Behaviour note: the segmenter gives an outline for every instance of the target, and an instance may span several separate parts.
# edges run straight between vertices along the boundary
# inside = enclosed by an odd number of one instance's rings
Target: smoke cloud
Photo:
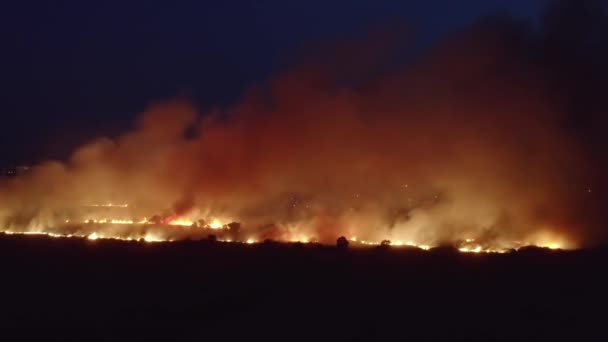
[[[605,151],[580,137],[583,130],[573,130],[571,109],[564,105],[568,100],[556,92],[555,68],[538,62],[550,58],[545,37],[508,18],[494,18],[453,36],[407,66],[378,64],[391,49],[385,44],[368,45],[367,39],[346,52],[366,51],[370,47],[387,49],[368,54],[374,63],[361,55],[342,64],[345,51],[315,51],[315,57],[249,92],[243,101],[229,108],[203,113],[188,101],[174,100],[151,105],[140,117],[135,130],[116,139],[99,139],[77,149],[66,163],[46,162],[34,168],[30,174],[2,183],[0,190],[0,220],[6,227],[60,227],[68,215],[89,218],[78,206],[96,203],[128,203],[120,215],[133,220],[158,216],[241,222],[244,233],[255,238],[292,239],[304,237],[332,243],[340,235],[376,241],[390,239],[434,245],[472,239],[488,245],[510,247],[513,243],[528,244],[558,243],[564,247],[586,247],[603,235],[595,202],[603,183],[597,179],[604,169],[598,156]],[[181,238],[196,236],[191,229],[171,228],[172,234]],[[595,106],[600,115],[605,107]]]

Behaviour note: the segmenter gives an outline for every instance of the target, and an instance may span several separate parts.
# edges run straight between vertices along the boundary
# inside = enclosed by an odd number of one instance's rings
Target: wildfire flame
[[[223,225],[218,219],[214,219],[209,225],[210,228],[215,229],[220,229],[224,226]]]
[[[103,217],[86,217],[82,219],[68,218],[64,220],[65,226],[42,228],[17,229],[13,228],[3,230],[4,234],[41,235],[56,238],[67,238],[74,237],[85,238],[92,241],[103,239],[109,239],[129,241],[158,242],[180,241],[181,237],[190,238],[194,235],[203,240],[213,231],[218,231],[218,241],[251,244],[259,243],[255,235],[240,239],[230,234],[229,226],[216,217],[209,220],[194,218],[179,217],[175,215],[167,219],[153,222],[146,218],[137,220],[131,219]],[[455,246],[462,253],[478,254],[483,253],[504,253],[510,250],[528,246],[535,246],[554,250],[563,249],[569,245],[566,240],[547,229],[542,229],[527,242],[515,241],[501,244],[500,247],[482,243],[473,238],[467,238]],[[416,242],[412,240],[364,239],[357,236],[351,236],[348,240],[355,246],[390,246],[394,248],[407,247],[412,247],[424,250],[429,250],[436,246],[431,243]],[[314,235],[301,233],[306,230],[300,225],[295,225],[290,227],[293,231],[288,238],[277,239],[297,243],[307,243],[319,241]],[[87,205],[89,207],[118,208],[130,208],[128,204],[108,204]]]
[[[41,235],[56,238],[69,238],[76,237],[85,238],[92,241],[103,239],[130,241],[140,240],[146,242],[165,242],[176,241],[167,237],[163,237],[162,233],[147,232],[140,236],[125,236],[99,233],[98,231],[93,231],[87,234],[83,233],[69,233],[65,234],[46,231],[41,229],[27,231],[5,230],[0,232],[9,235]],[[522,244],[519,242],[513,242],[511,248],[494,248],[476,243],[474,239],[466,239],[458,249],[462,253],[470,253],[474,254],[489,253],[496,253],[500,254],[505,253],[511,249],[517,250],[522,247],[531,246],[545,248],[553,250],[563,249],[562,244],[555,242],[550,242],[539,244]],[[419,244],[412,241],[403,241],[399,240],[392,242],[388,240],[376,241],[359,239],[353,236],[349,240],[356,246],[390,246],[395,248],[404,247],[413,247],[427,251],[435,247],[427,244]],[[96,226],[117,224],[120,225],[137,225],[143,223],[125,220],[106,219],[93,220]],[[193,222],[188,220],[178,219],[167,224],[171,226],[191,227]],[[307,243],[315,239],[305,237],[288,240],[292,242]],[[255,244],[259,242],[254,237],[250,237],[240,242],[248,244]],[[224,227],[216,219],[212,228],[211,224],[206,227],[213,230],[220,229],[216,227]],[[230,238],[219,239],[219,241],[227,243],[239,242]]]
[[[168,223],[169,225],[184,226],[192,226],[194,222],[190,220],[184,219],[176,219],[169,222]]]

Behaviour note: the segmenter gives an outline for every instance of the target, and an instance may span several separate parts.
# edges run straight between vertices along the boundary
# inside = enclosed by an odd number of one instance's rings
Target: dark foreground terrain
[[[605,277],[608,254],[605,250],[566,252],[531,250],[502,255],[462,255],[447,249],[428,252],[406,249],[341,249],[311,245],[242,245],[202,242],[146,243],[8,236],[0,236],[0,254],[1,270],[0,341],[34,340],[39,341],[213,341],[230,340],[253,341],[375,341],[379,340],[428,341],[503,341],[608,340],[608,282]]]

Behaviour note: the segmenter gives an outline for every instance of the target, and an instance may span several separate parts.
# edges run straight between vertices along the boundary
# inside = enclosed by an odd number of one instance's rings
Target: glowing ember
[[[91,240],[97,240],[99,238],[96,232],[94,232],[88,236],[88,239]]]

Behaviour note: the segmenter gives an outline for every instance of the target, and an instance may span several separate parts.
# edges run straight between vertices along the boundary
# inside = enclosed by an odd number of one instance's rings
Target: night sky
[[[264,80],[288,67],[298,53],[308,45],[365,30],[371,26],[391,20],[397,20],[415,28],[414,45],[418,52],[430,47],[438,38],[473,23],[481,17],[505,12],[531,20],[539,15],[544,2],[540,0],[412,1],[385,0],[369,1],[275,1],[148,1],[144,2],[84,1],[12,1],[10,5],[3,5],[0,16],[2,43],[2,134],[0,140],[0,162],[5,163],[38,161],[43,158],[65,159],[75,147],[97,136],[114,136],[129,130],[135,117],[151,102],[185,93],[205,109],[234,103],[251,85]]]

